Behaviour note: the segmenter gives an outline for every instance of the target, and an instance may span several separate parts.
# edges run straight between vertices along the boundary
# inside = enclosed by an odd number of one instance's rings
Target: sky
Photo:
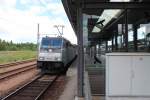
[[[59,34],[57,29],[53,26],[56,25],[64,25],[63,37],[67,38],[69,40],[73,43],[76,44],[77,42],[76,36],[69,22],[66,14],[62,5],[61,0],[0,0],[0,38],[7,41],[11,41],[11,40],[16,43],[32,42],[35,43],[37,42],[37,25],[39,22],[40,26],[40,34]],[[39,36],[43,36],[45,35],[41,35]]]

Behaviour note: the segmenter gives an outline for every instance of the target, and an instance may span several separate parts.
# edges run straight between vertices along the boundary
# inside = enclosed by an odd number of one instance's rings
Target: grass
[[[37,56],[36,51],[0,51],[0,64],[2,64],[12,62],[23,60],[31,59],[32,58],[36,58],[36,54]]]

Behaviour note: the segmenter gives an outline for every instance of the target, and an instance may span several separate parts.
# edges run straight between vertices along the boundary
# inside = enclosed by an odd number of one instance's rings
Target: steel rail
[[[9,73],[22,69],[32,66],[35,66],[37,64],[35,63],[36,64],[26,65],[22,67],[13,69],[8,71],[2,72],[0,74],[1,75]]]
[[[52,82],[47,85],[49,86],[45,87],[46,88],[42,91],[41,92],[34,100],[39,100],[42,96],[47,90],[48,88],[52,86],[54,82],[58,79],[59,76],[56,76]]]
[[[23,89],[30,84],[34,82],[43,76],[41,75],[39,76],[36,77],[36,78],[29,82],[17,89],[13,92],[2,98],[1,100],[6,100],[10,97],[16,94]]]
[[[36,64],[32,65],[21,68],[15,70],[12,70],[5,73],[0,74],[2,77],[0,77],[0,81],[1,81],[7,78],[9,78],[19,74],[28,71],[28,70],[35,69],[36,67],[35,66]],[[16,72],[15,72],[16,71]],[[2,76],[3,75],[3,76]]]
[[[50,79],[45,81],[44,79],[43,81],[38,79],[40,79],[45,76],[43,75],[41,75],[32,81],[26,84],[18,89],[7,96],[1,99],[4,100],[13,100],[11,99],[15,98],[15,100],[27,100],[25,99],[30,100],[39,100],[47,90],[47,89],[53,85],[59,76],[58,75],[54,77],[54,75],[52,80]]]
[[[20,61],[9,63],[4,64],[0,64],[0,68],[9,67],[21,64],[32,62],[36,60],[37,59],[29,59],[31,60],[26,60]]]

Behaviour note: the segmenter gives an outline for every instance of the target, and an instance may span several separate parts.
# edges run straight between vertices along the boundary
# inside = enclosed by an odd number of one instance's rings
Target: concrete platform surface
[[[67,77],[68,81],[65,88],[63,93],[62,94],[59,98],[58,100],[74,100],[77,93],[77,68],[73,67],[69,69],[67,73]]]

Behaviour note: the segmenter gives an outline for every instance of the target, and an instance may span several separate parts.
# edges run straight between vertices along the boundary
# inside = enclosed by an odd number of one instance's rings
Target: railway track
[[[3,81],[1,80],[7,79],[14,76],[27,71],[31,70],[36,68],[36,64],[35,59],[30,59],[32,60],[26,60],[12,63],[2,64],[0,66],[0,81]]]
[[[55,81],[56,81],[59,76],[51,76],[41,75],[37,77],[37,78],[21,87],[12,93],[0,100],[39,100],[49,87],[51,87]]]
[[[5,80],[3,79],[7,79],[14,76],[27,71],[31,70],[36,68],[36,64],[32,64],[27,66],[26,66],[15,69],[11,70],[6,72],[0,73],[0,81]]]
[[[4,64],[0,64],[0,68],[10,67],[22,64],[32,62],[36,60],[34,59],[29,59],[31,60],[26,60],[20,61],[9,63]]]

